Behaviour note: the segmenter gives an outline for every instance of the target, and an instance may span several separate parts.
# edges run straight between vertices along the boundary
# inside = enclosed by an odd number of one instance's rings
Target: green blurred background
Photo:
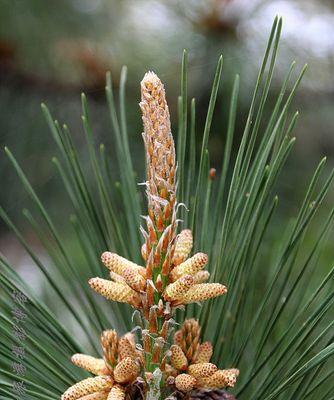
[[[216,0],[163,1],[143,0],[0,0],[0,138],[2,146],[7,145],[18,159],[37,192],[60,225],[67,219],[70,212],[69,203],[51,160],[57,151],[40,109],[40,103],[45,101],[58,121],[68,124],[84,158],[86,154],[81,119],[80,93],[84,91],[88,97],[96,143],[104,142],[112,151],[113,147],[111,131],[104,94],[105,72],[110,69],[116,88],[122,66],[128,65],[127,110],[131,148],[139,182],[143,176],[143,150],[141,138],[141,122],[138,104],[140,95],[139,83],[146,70],[154,70],[165,83],[175,132],[182,51],[187,48],[189,55],[189,96],[197,98],[197,138],[200,142],[215,66],[220,53],[224,56],[223,80],[210,141],[211,164],[219,170],[226,128],[230,92],[235,73],[241,73],[241,91],[236,132],[241,135],[260,63],[274,16],[278,14],[284,17],[283,33],[279,58],[271,95],[273,101],[290,62],[296,60],[300,69],[306,61],[309,66],[293,107],[302,113],[294,134],[298,137],[296,148],[281,179],[280,193],[281,203],[276,223],[283,224],[296,212],[311,173],[320,158],[326,154],[331,166],[334,153],[334,115],[333,108],[334,86],[333,74],[334,52],[334,7],[332,1]],[[30,231],[20,212],[28,203],[27,196],[2,151],[0,158],[1,204],[29,237]],[[0,229],[0,247],[2,252],[25,273],[31,266],[12,235],[2,223]],[[328,245],[326,259],[333,257],[333,248]],[[328,200],[328,210],[333,200],[333,192]],[[38,244],[32,236],[30,240],[38,250]],[[64,228],[63,233],[65,240],[68,233]]]

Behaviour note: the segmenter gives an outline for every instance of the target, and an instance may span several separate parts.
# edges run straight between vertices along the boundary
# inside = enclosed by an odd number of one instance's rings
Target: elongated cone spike
[[[67,389],[63,395],[62,394],[61,400],[75,400],[79,399],[84,396],[88,395],[111,388],[113,384],[113,379],[109,376],[97,376],[97,377],[85,379],[79,382]]]
[[[209,363],[213,353],[213,348],[210,342],[203,342],[199,347],[198,353],[196,359],[196,363]]]
[[[171,358],[170,360],[173,367],[178,370],[186,370],[188,365],[188,362],[186,357],[181,348],[177,345],[172,345],[170,349],[172,353]]]
[[[227,292],[227,288],[223,285],[218,283],[205,283],[203,284],[199,284],[193,285],[183,297],[179,302],[183,304],[187,304],[195,302],[200,302],[212,298],[225,294]]]
[[[194,275],[194,283],[197,284],[204,283],[209,279],[210,275],[210,273],[209,272],[205,270],[202,270],[198,272]]]
[[[91,278],[88,282],[92,289],[93,289],[98,293],[109,300],[123,303],[127,303],[134,306],[138,306],[140,302],[140,298],[138,293],[132,289],[128,285],[124,285],[120,283],[114,282],[97,277],[95,278]]]
[[[215,373],[218,369],[216,365],[211,363],[202,363],[198,364],[193,364],[189,366],[188,370],[191,375],[197,378],[205,378],[209,377]]]
[[[107,330],[102,332],[101,337],[101,346],[103,350],[105,362],[112,368],[116,365],[118,356],[118,343],[119,341],[117,333],[115,330]]]
[[[138,273],[145,277],[146,272],[145,268],[134,263],[114,253],[108,252],[109,251],[105,252],[101,255],[101,260],[104,265],[109,269],[119,275],[123,276],[125,269],[129,268],[132,269]]]
[[[194,280],[192,276],[190,275],[185,275],[180,278],[173,283],[168,285],[165,290],[164,297],[167,301],[172,301],[182,299],[182,297],[186,294],[190,287],[194,284]]]
[[[116,382],[121,383],[128,383],[132,381],[138,376],[139,370],[138,366],[135,361],[134,361],[129,357],[125,357],[122,361],[118,363],[114,370],[114,378]]]
[[[129,339],[125,337],[121,337],[123,338],[120,338],[118,346],[118,355],[120,360],[122,360],[127,357],[129,357],[135,361],[138,356],[136,350],[132,343],[130,343]]]
[[[138,273],[134,270],[130,268],[128,268],[124,270],[124,277],[125,281],[130,287],[136,291],[143,291],[146,285],[146,281],[143,277],[143,276]]]
[[[142,112],[142,116],[144,131],[143,135],[146,149],[148,194],[149,208],[157,217],[164,208],[165,204],[160,202],[156,195],[162,199],[166,199],[167,193],[175,192],[175,166],[176,168],[174,142],[171,132],[169,111],[166,100],[164,87],[157,75],[152,72],[147,72],[141,83],[141,101],[140,105]]]
[[[99,359],[88,355],[82,354],[74,354],[71,358],[72,363],[77,366],[86,370],[86,371],[90,372],[95,375],[104,375],[108,374],[108,368],[107,368],[104,360],[103,359]]]
[[[177,236],[176,241],[173,259],[173,263],[174,265],[178,265],[185,261],[190,253],[193,245],[193,238],[191,230],[187,229],[181,231],[179,235]]]
[[[120,385],[116,385],[111,389],[107,398],[107,400],[124,400],[125,398],[125,392],[124,387],[123,389]]]
[[[82,397],[78,400],[107,400],[108,396],[108,391],[101,391],[103,392],[98,392],[85,396]]]
[[[177,389],[185,393],[190,391],[193,390],[196,385],[196,378],[188,374],[179,374],[175,379],[175,384]]]
[[[171,272],[171,276],[174,281],[181,277],[182,276],[187,274],[192,275],[194,275],[203,268],[208,261],[208,256],[204,253],[196,253],[196,254],[179,265],[174,268]]]
[[[212,375],[208,378],[201,380],[201,384],[203,387],[214,388],[218,388],[232,387],[235,385],[237,377],[239,373],[240,372],[236,369],[228,369],[224,370],[219,370],[217,371]]]

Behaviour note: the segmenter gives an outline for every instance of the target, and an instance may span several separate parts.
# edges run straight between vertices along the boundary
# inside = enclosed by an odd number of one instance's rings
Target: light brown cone
[[[185,393],[188,392],[192,391],[196,385],[196,378],[188,374],[179,374],[175,379],[175,385],[177,389]]]
[[[143,291],[146,285],[146,279],[140,274],[133,269],[129,268],[126,268],[123,275],[126,283],[133,289],[136,291]]]
[[[194,275],[194,283],[197,284],[204,283],[209,279],[210,275],[210,273],[209,272],[205,270],[202,270],[198,272]]]
[[[191,375],[197,378],[206,378],[212,376],[218,369],[216,365],[211,363],[201,363],[199,364],[193,364],[189,366],[188,370]]]
[[[180,264],[180,265],[176,266],[171,272],[171,277],[173,281],[177,280],[179,278],[184,275],[188,274],[190,275],[194,275],[202,269],[203,269],[205,265],[208,261],[208,256],[204,253],[196,253],[196,254]]]
[[[111,389],[107,398],[107,400],[124,400],[125,398],[125,392],[124,387],[123,389],[120,385],[116,385]]]
[[[88,283],[91,287],[93,289],[98,293],[109,300],[129,304],[134,306],[138,306],[140,299],[139,294],[127,285],[124,285],[120,283],[114,282],[97,277],[90,279]]]
[[[186,370],[187,368],[188,362],[186,357],[181,348],[177,345],[172,345],[170,349],[172,353],[170,361],[172,366],[176,369],[179,370]]]
[[[122,360],[127,357],[129,357],[134,360],[138,357],[136,350],[134,346],[129,340],[127,337],[123,337],[119,340],[118,351],[119,359]]]
[[[175,248],[174,252],[173,261],[172,261],[174,265],[178,265],[185,261],[190,253],[193,245],[193,238],[191,230],[187,229],[183,229],[177,237],[176,240]]]
[[[213,353],[213,348],[210,342],[207,341],[207,342],[202,343],[199,347],[195,362],[198,363],[209,363]]]
[[[85,379],[79,382],[67,389],[63,395],[62,394],[61,400],[76,400],[84,396],[88,395],[111,388],[113,384],[113,379],[109,376],[97,376],[97,377]]]
[[[228,369],[224,370],[219,370],[217,371],[212,375],[208,378],[201,380],[200,384],[204,387],[213,388],[219,388],[232,387],[235,385],[237,377],[239,373],[239,371],[235,369]]]
[[[225,294],[227,290],[226,286],[218,283],[204,283],[202,284],[197,284],[193,285],[183,297],[179,302],[183,304],[187,304],[195,302],[199,302]]]
[[[109,269],[119,275],[123,276],[125,270],[129,268],[132,269],[138,273],[145,277],[146,273],[146,269],[145,268],[134,263],[114,253],[108,252],[109,251],[105,252],[101,255],[101,260],[104,265]]]
[[[82,397],[78,400],[107,400],[109,391],[101,391],[103,392],[98,392],[85,396]]]
[[[180,278],[173,283],[170,284],[166,287],[164,295],[165,300],[169,301],[173,301],[181,299],[186,294],[188,290],[194,283],[194,278],[190,275],[185,275]]]
[[[127,383],[132,381],[138,376],[139,370],[138,366],[135,361],[130,358],[131,357],[127,357],[118,363],[114,370],[114,378],[116,382],[121,383]]]
[[[90,372],[95,375],[106,375],[108,372],[108,368],[107,368],[104,360],[103,359],[99,359],[88,355],[82,354],[74,354],[71,358],[72,363],[79,367],[84,369],[89,372]]]

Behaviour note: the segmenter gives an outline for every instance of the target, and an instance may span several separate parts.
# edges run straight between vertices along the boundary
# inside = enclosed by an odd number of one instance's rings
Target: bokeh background
[[[215,66],[220,53],[224,56],[223,78],[210,141],[211,162],[219,171],[231,88],[235,73],[241,73],[241,89],[236,133],[241,136],[258,70],[274,16],[278,14],[284,17],[282,41],[270,101],[274,100],[290,62],[296,59],[299,70],[306,62],[309,67],[293,106],[301,113],[295,132],[298,139],[295,150],[289,160],[278,189],[282,200],[276,223],[285,224],[296,211],[313,169],[323,155],[328,155],[328,168],[333,164],[334,148],[334,68],[334,3],[330,0],[292,0],[288,1],[262,0],[171,0],[165,1],[143,0],[0,0],[0,139],[2,146],[7,145],[18,159],[37,192],[59,224],[67,221],[70,210],[69,203],[51,160],[56,148],[40,110],[40,103],[45,101],[58,121],[69,125],[84,159],[86,153],[81,120],[80,92],[84,91],[88,96],[96,143],[105,142],[111,149],[113,145],[104,92],[106,70],[110,69],[116,89],[123,64],[128,66],[127,111],[131,148],[138,177],[143,175],[143,151],[141,139],[141,124],[139,108],[139,83],[146,70],[153,70],[165,81],[174,127],[176,122],[182,50],[187,49],[189,53],[189,95],[197,99],[198,143],[206,112]],[[5,155],[0,153],[0,203],[23,230],[38,252],[38,245],[21,215],[28,199]],[[0,223],[0,250],[21,272],[29,277],[30,262],[6,226]],[[329,244],[325,256],[330,260],[334,252]],[[71,235],[64,227],[63,240],[70,240]],[[328,210],[334,197],[332,192],[328,200]]]

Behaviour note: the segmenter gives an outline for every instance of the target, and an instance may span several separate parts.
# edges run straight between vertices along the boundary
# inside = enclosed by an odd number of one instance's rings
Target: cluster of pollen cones
[[[179,205],[176,198],[177,185],[176,178],[176,164],[174,143],[170,128],[170,118],[163,85],[154,73],[148,72],[141,83],[141,106],[144,131],[143,135],[146,153],[146,163],[147,179],[145,183],[148,202],[148,215],[144,217],[146,228],[140,227],[144,237],[144,243],[141,250],[144,265],[139,265],[111,252],[104,252],[101,257],[102,262],[109,271],[109,279],[96,277],[89,280],[89,286],[108,300],[130,304],[140,315],[140,325],[139,339],[136,346],[134,335],[128,334],[119,338],[114,330],[104,331],[101,338],[103,358],[99,359],[80,354],[72,356],[72,362],[95,375],[74,385],[63,394],[62,400],[112,400],[131,399],[131,388],[135,385],[139,388],[140,398],[154,398],[152,394],[153,386],[158,386],[161,390],[156,398],[160,400],[175,392],[180,398],[189,398],[202,390],[212,389],[217,390],[234,386],[239,372],[235,369],[219,369],[210,361],[213,351],[210,342],[201,343],[199,323],[193,319],[185,321],[180,330],[174,331],[175,322],[173,318],[175,309],[191,303],[198,303],[225,294],[228,288],[219,283],[206,283],[211,275],[204,268],[208,262],[208,255],[199,252],[191,256],[193,238],[191,230],[185,228],[177,235],[177,211]],[[154,381],[157,371],[161,372],[158,385]]]

